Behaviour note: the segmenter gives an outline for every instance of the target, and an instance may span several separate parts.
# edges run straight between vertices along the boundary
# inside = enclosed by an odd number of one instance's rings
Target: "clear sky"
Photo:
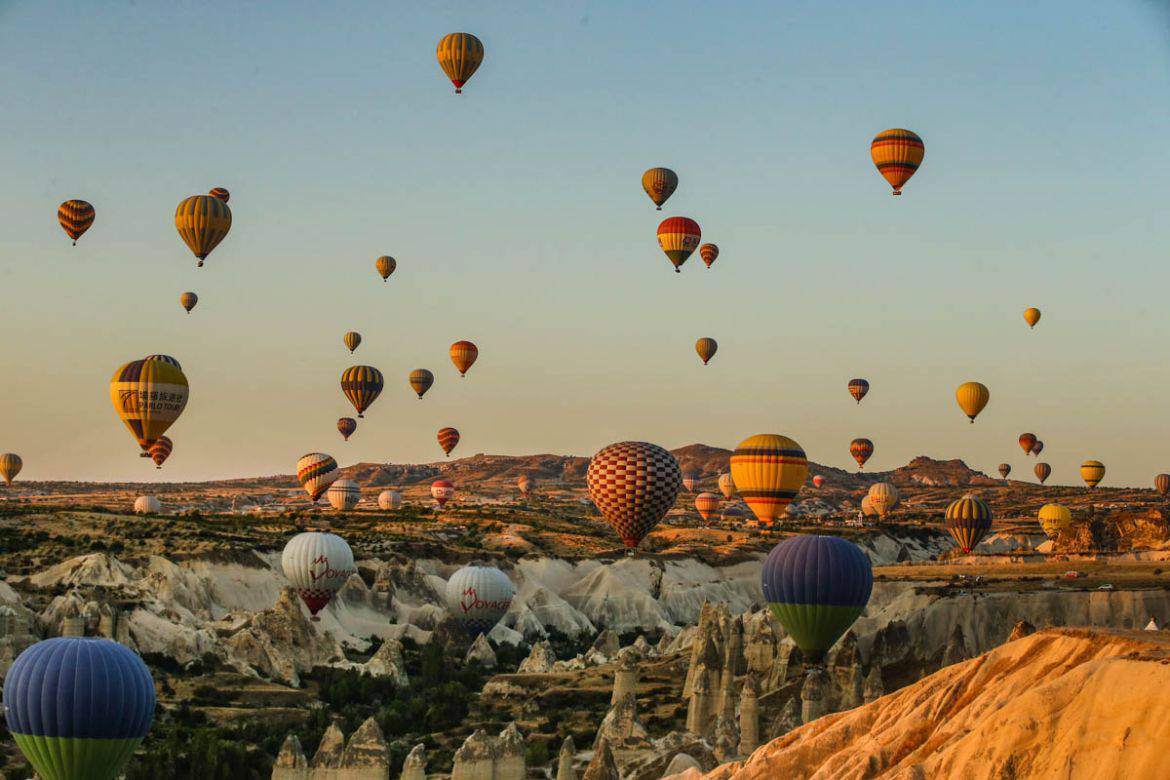
[[[301,453],[322,449],[342,461],[422,462],[441,457],[434,432],[451,424],[464,434],[456,453],[590,453],[616,439],[644,439],[672,447],[698,441],[728,447],[759,431],[792,435],[815,461],[851,468],[847,444],[857,435],[875,440],[874,470],[899,466],[917,454],[959,458],[988,471],[1004,460],[1029,479],[1032,465],[1015,443],[1022,430],[1039,434],[1056,483],[1074,483],[1083,458],[1107,463],[1106,485],[1145,484],[1170,465],[1166,399],[1170,219],[1170,19],[1159,2],[1077,0],[883,3],[879,13],[858,2],[710,3],[658,2],[30,2],[0,2],[0,177],[0,308],[4,401],[0,406],[0,449],[22,454],[26,479],[201,479],[289,472]],[[170,431],[176,450],[162,473],[145,462],[108,401],[107,382],[117,365],[156,351],[178,356],[192,384],[189,407]],[[201,270],[173,230],[174,205],[217,184],[231,189],[234,228]],[[927,160],[896,200],[868,160],[871,136],[897,125],[924,137]],[[694,256],[677,276],[654,240],[660,217],[691,215],[723,252],[711,272]],[[353,413],[337,386],[340,371],[355,361],[380,367],[388,385],[348,444],[334,431],[337,417]],[[484,41],[487,59],[459,97],[434,61],[439,37],[463,29]],[[73,196],[93,202],[98,221],[75,249],[55,223],[56,204]],[[681,187],[659,215],[639,187],[642,170],[657,164],[677,170]],[[971,378],[990,386],[991,403],[973,427],[955,406],[954,387]],[[460,337],[480,345],[480,361],[461,381],[445,352]],[[414,367],[431,367],[438,380],[422,403],[405,383]],[[846,393],[849,377],[867,376],[874,389],[859,408]],[[704,334],[719,340],[719,355],[704,368],[692,346]],[[383,286],[371,266],[380,253],[398,258],[398,272]],[[340,340],[352,328],[366,339],[352,360]],[[1029,332],[1020,314],[1030,304],[1043,309],[1041,325]],[[189,317],[176,300],[185,289],[201,296]]]

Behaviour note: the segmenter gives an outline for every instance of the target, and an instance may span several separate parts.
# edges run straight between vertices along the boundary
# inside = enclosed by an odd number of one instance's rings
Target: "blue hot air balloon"
[[[137,654],[113,640],[84,638],[53,638],[33,644],[19,655],[8,672],[2,694],[4,713],[16,743],[42,780],[109,780],[119,775],[150,728],[155,710],[155,691],[151,673]]]
[[[868,557],[856,544],[840,538],[829,536],[801,535],[783,541],[770,552],[762,568],[762,586],[764,596],[774,614],[812,664],[819,664],[827,651],[849,628],[867,605],[873,585],[872,567]]]

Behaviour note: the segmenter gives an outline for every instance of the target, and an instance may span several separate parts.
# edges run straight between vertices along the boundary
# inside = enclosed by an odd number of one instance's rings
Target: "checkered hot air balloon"
[[[591,458],[587,472],[587,487],[592,500],[603,516],[616,531],[627,548],[634,548],[660,521],[674,504],[681,486],[681,475],[678,463],[671,453],[659,446],[644,442],[627,441],[608,445]]]
[[[992,521],[992,513],[988,505],[980,499],[971,495],[965,495],[948,506],[945,515],[945,526],[964,553],[969,553],[990,530]]]
[[[774,434],[758,434],[744,440],[737,446],[730,459],[732,477],[739,494],[752,510],[762,527],[770,527],[778,516],[782,515],[808,477],[808,466],[805,452],[796,441],[785,436]]]

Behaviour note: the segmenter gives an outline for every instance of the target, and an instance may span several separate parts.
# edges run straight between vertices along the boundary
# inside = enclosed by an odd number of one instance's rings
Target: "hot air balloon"
[[[0,476],[4,479],[5,483],[10,485],[20,472],[23,466],[23,462],[20,456],[14,453],[4,453],[0,455]]]
[[[1033,433],[1022,433],[1019,437],[1018,441],[1021,448],[1026,454],[1030,454],[1038,438]]]
[[[825,482],[825,478],[821,475],[817,475],[812,478],[812,483],[815,488],[821,488]]]
[[[665,449],[651,443],[627,441],[609,445],[592,455],[587,472],[587,486],[591,499],[607,521],[616,531],[627,548],[635,548],[675,503],[681,484],[680,468],[674,456]]]
[[[362,338],[360,334],[353,331],[349,331],[343,335],[343,342],[345,346],[350,352],[352,354],[358,347],[361,344]]]
[[[340,475],[337,462],[329,455],[322,453],[308,453],[299,459],[296,466],[298,480],[310,497],[315,504],[329,487]]]
[[[699,471],[694,469],[688,469],[682,472],[682,486],[690,493],[695,493],[699,484],[701,479],[701,475]]]
[[[535,487],[535,480],[526,474],[522,474],[517,481],[517,486],[522,496],[528,499]]]
[[[709,360],[713,358],[718,348],[717,342],[713,339],[709,337],[702,337],[696,341],[695,348],[704,365],[708,364]]]
[[[1101,462],[1094,460],[1085,460],[1080,467],[1080,473],[1083,480],[1089,489],[1096,487],[1103,478],[1105,473],[1105,467]]]
[[[433,482],[431,488],[431,494],[433,499],[437,502],[440,507],[444,506],[454,495],[455,491],[454,485],[449,480],[441,479]]]
[[[960,407],[973,424],[976,417],[985,407],[989,401],[990,395],[988,388],[979,382],[966,382],[959,386],[956,392],[956,399]]]
[[[412,388],[417,394],[420,400],[433,384],[434,378],[433,373],[426,369],[414,369],[409,376],[409,383]]]
[[[148,457],[148,449],[177,420],[187,403],[189,391],[187,379],[178,365],[154,357],[123,364],[113,375],[109,387],[111,401],[116,411],[142,449],[142,457]]]
[[[95,217],[95,211],[92,205],[83,200],[72,199],[64,202],[59,206],[57,215],[60,225],[76,245],[77,241],[93,224]]]
[[[220,187],[213,187],[208,193],[210,196],[218,199],[225,203],[228,203],[230,199],[230,193],[226,188]]]
[[[773,548],[763,565],[761,579],[764,598],[774,615],[804,654],[807,663],[814,666],[822,663],[826,653],[863,612],[870,598],[873,582],[872,568],[869,558],[857,545],[839,537],[800,535],[785,540]]]
[[[284,574],[308,608],[313,621],[318,621],[317,613],[326,606],[356,571],[352,551],[344,539],[332,533],[312,532],[302,532],[291,538],[283,549],[281,563]]]
[[[1072,526],[1072,515],[1068,508],[1060,504],[1052,503],[1042,506],[1038,513],[1038,519],[1043,532],[1050,538],[1055,538],[1059,533],[1068,529]]]
[[[850,445],[850,453],[858,464],[859,469],[863,468],[865,463],[871,456],[874,450],[874,446],[871,440],[864,438],[855,438]]]
[[[437,48],[437,58],[441,67],[454,86],[456,94],[461,94],[463,86],[477,70],[484,58],[484,46],[477,37],[469,33],[458,32],[446,35],[440,41]]]
[[[1154,477],[1154,484],[1155,488],[1161,495],[1165,496],[1170,490],[1170,474],[1160,473]],[[5,458],[10,456],[0,456],[0,471],[7,479],[7,473],[4,468]],[[17,458],[17,471],[19,471],[19,458]]]
[[[945,515],[945,526],[964,553],[969,553],[990,530],[992,521],[992,514],[988,504],[973,495],[965,495],[948,506]]]
[[[230,209],[224,201],[209,195],[199,195],[186,198],[178,205],[175,215],[175,225],[180,236],[198,260],[197,266],[202,267],[206,258],[227,235],[233,222]]]
[[[777,516],[783,514],[807,478],[808,468],[805,452],[793,439],[778,434],[758,434],[741,441],[730,458],[731,472],[740,495],[752,510],[761,526],[770,527]]]
[[[157,469],[161,469],[163,464],[173,451],[173,443],[171,439],[165,435],[159,437],[148,449],[149,456],[153,459]]]
[[[893,188],[893,195],[901,195],[902,188],[915,173],[924,158],[924,145],[921,138],[912,131],[894,128],[881,132],[871,142],[871,157],[879,172]]]
[[[162,362],[172,366],[182,371],[181,365],[177,359],[171,356],[163,354],[152,354],[142,359],[145,361],[151,361],[153,360]]]
[[[698,495],[695,500],[695,507],[702,519],[706,521],[719,510],[721,502],[717,494],[709,492],[703,492]]]
[[[1039,309],[1031,307],[1024,310],[1023,317],[1031,329],[1037,324],[1041,317],[1041,313]]]
[[[868,494],[862,497],[860,505],[861,510],[864,516],[869,517],[877,516],[878,512],[874,507]]]
[[[1001,463],[998,467],[998,471],[1003,479],[1006,480],[1011,471],[1011,465],[1007,463]]]
[[[699,245],[701,234],[700,226],[693,220],[683,217],[670,217],[661,222],[657,231],[658,241],[660,246],[674,266],[676,273],[680,272],[681,267]]]
[[[391,490],[384,490],[379,493],[377,500],[379,508],[386,511],[394,511],[400,509],[403,504],[403,500],[401,496],[397,491]]]
[[[662,167],[657,167],[646,170],[642,177],[642,185],[646,193],[655,204],[658,211],[675,191],[678,185],[678,176],[673,170]]]
[[[160,500],[155,496],[140,496],[135,499],[133,507],[134,513],[139,515],[148,514],[156,514],[160,513],[162,508]]]
[[[357,430],[357,423],[355,419],[348,417],[340,417],[337,422],[337,428],[345,441]]]
[[[1042,485],[1044,483],[1051,473],[1051,467],[1046,463],[1036,463],[1034,467],[1034,474]]]
[[[456,447],[460,440],[460,434],[458,430],[452,427],[444,427],[438,431],[437,439],[440,446],[448,457],[450,452]]]
[[[37,642],[21,652],[8,671],[3,686],[3,710],[15,743],[42,780],[110,780],[120,776],[152,724],[156,703],[154,680],[140,657],[126,646],[108,639],[73,637],[58,637]]]
[[[1031,449],[1031,454],[1038,456],[1042,452],[1044,448],[1044,442],[1037,440]]]
[[[889,482],[879,482],[872,485],[867,494],[872,507],[879,516],[884,518],[897,506],[900,496],[895,486]]]
[[[396,260],[390,256],[380,256],[375,261],[375,268],[385,282],[396,269]]]
[[[730,499],[733,497],[735,486],[731,474],[726,472],[719,475],[718,482],[718,487],[725,498]]]
[[[352,509],[360,502],[361,496],[360,486],[354,481],[347,479],[337,479],[327,488],[326,497],[333,509],[339,512]]]
[[[463,377],[466,373],[476,361],[478,354],[478,350],[475,344],[469,341],[461,340],[452,344],[449,350],[449,355],[452,362]]]
[[[455,572],[448,581],[446,588],[446,596],[448,611],[470,638],[489,633],[510,608],[515,590],[509,578],[501,571],[493,567],[468,565]]]
[[[371,366],[357,365],[346,369],[341,376],[341,388],[344,394],[358,413],[358,418],[364,418],[364,412],[376,399],[382,391],[384,383],[383,376],[379,370]]]
[[[181,294],[180,297],[180,304],[186,311],[189,314],[193,308],[198,304],[198,296],[193,292],[188,291]]]
[[[723,509],[720,514],[720,520],[723,522],[742,522],[744,518],[744,512],[735,506],[728,506]]]
[[[719,254],[719,250],[718,246],[712,243],[707,243],[700,246],[699,250],[700,256],[706,267],[709,269],[715,261]]]
[[[849,381],[848,385],[848,389],[850,393],[855,399],[858,405],[869,391],[870,385],[866,379],[860,378],[854,378]]]

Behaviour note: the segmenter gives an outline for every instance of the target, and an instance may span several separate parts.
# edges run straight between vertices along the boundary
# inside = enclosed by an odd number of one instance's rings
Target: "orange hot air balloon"
[[[901,195],[902,188],[915,173],[921,164],[924,157],[924,145],[921,138],[912,131],[894,128],[881,132],[871,142],[871,157],[879,172],[893,188],[893,195]]]
[[[1042,485],[1051,474],[1051,468],[1049,464],[1041,462],[1036,464],[1034,467],[1034,474]]]
[[[1039,309],[1031,307],[1024,311],[1023,316],[1030,328],[1033,328],[1037,324],[1041,317],[1041,313]]]
[[[180,297],[180,304],[186,311],[189,314],[193,308],[198,304],[198,297],[196,293],[188,291],[181,294]]]
[[[1019,437],[1018,442],[1022,450],[1027,454],[1031,454],[1034,447],[1037,441],[1037,437],[1031,433],[1022,433]]]
[[[646,170],[642,177],[642,186],[649,197],[656,206],[656,210],[661,211],[662,206],[676,190],[679,182],[677,174],[673,170],[662,167],[657,167]]]
[[[1031,449],[1031,454],[1038,456],[1043,450],[1045,445],[1043,441],[1037,440]]]
[[[704,365],[707,365],[714,356],[718,348],[717,342],[713,339],[709,337],[702,337],[696,341],[695,348]]]
[[[171,439],[165,435],[159,437],[148,449],[149,455],[156,465],[156,469],[161,469],[163,464],[173,451],[173,443]]]
[[[712,243],[709,243],[701,245],[699,249],[700,256],[706,267],[709,269],[715,261],[719,255],[719,250],[718,246]]]
[[[978,382],[965,382],[956,389],[956,401],[973,424],[976,417],[986,406],[990,397],[989,388]]]
[[[874,450],[874,446],[871,440],[864,438],[857,438],[852,441],[850,445],[850,453],[858,464],[859,468],[863,468],[865,463],[871,456]]]
[[[434,380],[434,376],[432,372],[426,369],[415,369],[409,376],[409,383],[412,388],[417,394],[418,398],[422,399],[425,394],[433,384]]]
[[[1002,463],[998,465],[998,471],[1002,478],[1006,480],[1011,471],[1011,465],[1007,463]]]
[[[1164,496],[1170,493],[1170,474],[1160,473],[1154,477],[1154,484],[1155,488],[1160,494]]]
[[[681,267],[698,246],[701,238],[701,231],[698,223],[687,217],[670,217],[661,222],[657,231],[659,245],[674,266],[676,274],[680,272]]]
[[[718,511],[720,506],[720,499],[716,494],[709,492],[703,492],[698,495],[695,500],[695,506],[702,519],[705,521]]]
[[[448,457],[450,452],[456,447],[460,440],[460,434],[458,430],[452,427],[444,427],[438,431],[437,438],[439,445]]]
[[[343,437],[343,439],[347,441],[350,436],[357,430],[357,423],[355,419],[348,417],[343,417],[338,419],[337,424],[337,428]]]
[[[383,280],[385,282],[396,269],[397,264],[395,258],[388,256],[380,256],[375,261],[375,268]]]
[[[855,399],[858,405],[869,391],[870,385],[866,379],[860,378],[854,378],[849,381],[848,385],[848,389],[850,393]]]
[[[825,478],[821,475],[813,476],[812,482],[815,488],[821,488],[825,482]]]
[[[59,224],[76,245],[77,241],[93,224],[95,217],[95,209],[91,204],[83,200],[71,199],[60,204],[58,211]]]
[[[446,35],[439,42],[436,53],[439,64],[454,86],[456,94],[461,94],[464,85],[476,71],[482,62],[485,53],[483,44],[477,37],[469,33],[460,32]]]
[[[461,376],[465,376],[466,373],[476,361],[478,354],[478,350],[475,344],[469,341],[461,340],[452,344],[449,351],[450,358],[452,362],[459,371]]]
[[[214,187],[209,191],[209,195],[218,199],[225,203],[228,203],[230,199],[230,193],[226,188],[220,187]]]

